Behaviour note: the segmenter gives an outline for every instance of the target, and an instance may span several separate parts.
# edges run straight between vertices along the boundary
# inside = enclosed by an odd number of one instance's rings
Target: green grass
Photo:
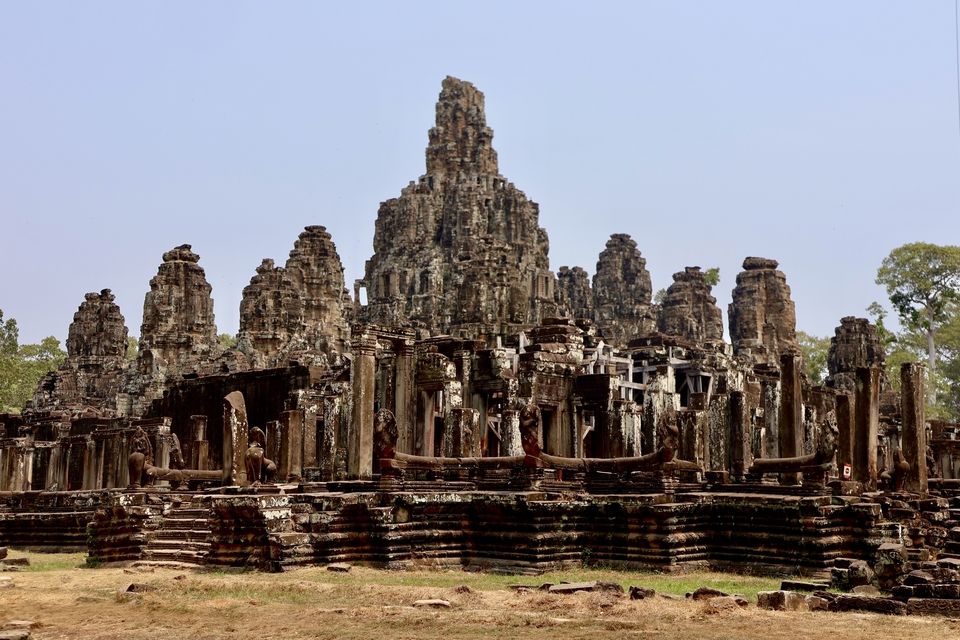
[[[500,590],[515,585],[538,586],[545,583],[603,581],[618,583],[626,589],[631,586],[651,588],[660,593],[683,596],[703,585],[755,600],[758,591],[779,589],[781,578],[763,577],[702,571],[671,573],[660,573],[649,571],[622,571],[599,568],[579,568],[548,572],[538,576],[507,575],[457,570],[370,570],[359,566],[349,573],[330,572],[320,567],[300,569],[281,575],[260,574],[263,579],[252,583],[230,579],[236,572],[209,572],[204,575],[224,578],[214,583],[193,581],[169,585],[179,594],[196,601],[220,599],[298,604],[311,602],[323,584],[347,587],[370,585],[450,589],[465,585],[475,590]],[[31,563],[24,571],[38,572],[71,570],[85,566],[85,553],[36,553],[10,550],[10,558],[27,557]]]
[[[8,558],[27,558],[30,562],[29,566],[22,567],[22,571],[38,572],[64,570],[68,570],[85,566],[86,553],[41,553],[20,551],[9,549]]]
[[[707,586],[732,594],[738,594],[755,601],[757,591],[778,590],[782,579],[709,572],[702,572],[667,574],[637,571],[621,571],[586,568],[550,572],[537,576],[518,576],[450,570],[444,571],[385,571],[354,573],[314,572],[305,573],[304,578],[319,582],[346,585],[375,584],[389,586],[452,588],[462,585],[478,590],[496,590],[519,584],[537,586],[546,583],[602,581],[618,583],[626,589],[630,586],[640,586],[654,589],[661,593],[682,596],[702,586]]]

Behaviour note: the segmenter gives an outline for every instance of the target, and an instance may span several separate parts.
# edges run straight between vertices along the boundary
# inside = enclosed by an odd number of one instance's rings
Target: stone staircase
[[[211,528],[209,520],[210,514],[208,508],[189,496],[184,496],[178,503],[174,502],[164,517],[159,527],[147,534],[147,543],[139,560],[133,566],[159,566],[181,568],[194,568],[202,566],[210,547]]]

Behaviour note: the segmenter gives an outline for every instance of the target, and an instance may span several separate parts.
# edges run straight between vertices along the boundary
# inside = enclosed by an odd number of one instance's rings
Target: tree
[[[822,384],[828,373],[827,361],[831,339],[814,336],[798,330],[797,339],[802,353],[805,372],[813,384]]]
[[[59,340],[51,336],[45,338],[38,344],[18,345],[19,332],[16,321],[12,318],[3,323],[3,313],[0,309],[0,412],[20,412],[33,395],[39,382],[44,375],[60,366],[66,355],[60,347]]]
[[[720,281],[720,271],[719,267],[708,268],[704,273],[704,278],[707,284],[713,287],[717,286]]]
[[[137,359],[138,351],[138,339],[132,336],[128,336],[127,340],[128,346],[125,356],[126,361],[133,361]]]
[[[222,333],[217,336],[218,343],[221,349],[226,350],[232,349],[236,347],[237,343],[237,337],[232,335],[228,333]]]
[[[931,373],[935,371],[937,362],[936,332],[947,318],[947,310],[951,303],[960,302],[960,246],[942,246],[929,243],[916,242],[906,244],[893,250],[883,261],[877,272],[876,283],[884,286],[892,303],[905,327],[921,331],[925,337],[928,366]]]
[[[12,404],[12,396],[16,383],[17,373],[18,327],[15,319],[9,319],[3,322],[3,311],[0,309],[0,412],[7,412],[13,409]]]

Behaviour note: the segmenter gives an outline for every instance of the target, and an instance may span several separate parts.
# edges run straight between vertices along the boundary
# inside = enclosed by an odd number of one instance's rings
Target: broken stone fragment
[[[451,604],[449,601],[441,599],[421,599],[423,600],[418,600],[413,603],[413,607],[447,608],[451,608]]]
[[[812,582],[793,580],[783,580],[781,583],[780,590],[787,591],[800,591],[815,592],[813,591],[828,589],[831,584],[824,582]]]
[[[768,610],[781,611],[803,611],[808,609],[807,600],[803,594],[791,591],[777,590],[779,591],[759,592],[757,595],[757,604],[759,608]]]
[[[695,601],[706,600],[717,597],[726,597],[728,594],[713,588],[704,586],[697,589],[694,592],[686,594],[686,597]]]
[[[859,585],[853,588],[850,592],[859,595],[874,596],[880,596],[880,591],[877,587],[867,584],[869,585]]]
[[[636,586],[630,586],[629,591],[630,599],[636,600],[640,600],[653,597],[657,593],[654,589]]]
[[[334,563],[327,565],[326,570],[334,572],[341,572],[343,573],[350,572],[352,567],[349,563]]]
[[[550,593],[565,594],[574,593],[580,591],[593,591],[597,589],[598,585],[596,581],[591,582],[571,583],[562,583],[551,586],[548,590]]]
[[[906,605],[902,602],[888,598],[858,595],[843,594],[834,599],[829,606],[829,610],[838,612],[845,611],[864,611],[892,615],[902,615],[906,613]]]
[[[13,566],[22,567],[30,566],[30,562],[29,558],[23,557],[19,558],[4,558],[3,563],[9,566]]]
[[[736,610],[747,607],[749,603],[744,598],[737,596],[718,596],[709,599],[704,606],[704,612],[708,614],[715,614],[727,611]]]

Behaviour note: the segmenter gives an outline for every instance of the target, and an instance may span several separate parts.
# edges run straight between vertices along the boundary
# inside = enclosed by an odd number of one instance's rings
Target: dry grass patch
[[[392,572],[356,567],[348,574],[335,574],[317,567],[280,574],[200,572],[161,570],[139,572],[115,568],[81,569],[82,556],[46,557],[30,554],[35,571],[12,573],[16,586],[0,593],[0,620],[31,619],[43,624],[34,637],[45,638],[212,640],[255,637],[265,639],[338,638],[363,640],[388,634],[392,638],[439,639],[443,638],[512,639],[544,632],[563,635],[564,640],[631,637],[710,640],[714,639],[775,640],[892,637],[905,640],[960,637],[960,622],[941,618],[889,617],[866,614],[788,613],[733,609],[713,613],[705,604],[659,598],[637,601],[603,592],[559,595],[536,591],[518,592],[507,589],[508,584],[594,580],[649,586],[663,592],[682,594],[704,585],[751,596],[759,589],[776,588],[778,580],[707,573],[666,575],[588,570],[551,574],[533,579],[449,571]],[[454,605],[449,609],[414,609],[414,600],[441,598]],[[120,595],[133,581],[156,588],[136,595]]]

